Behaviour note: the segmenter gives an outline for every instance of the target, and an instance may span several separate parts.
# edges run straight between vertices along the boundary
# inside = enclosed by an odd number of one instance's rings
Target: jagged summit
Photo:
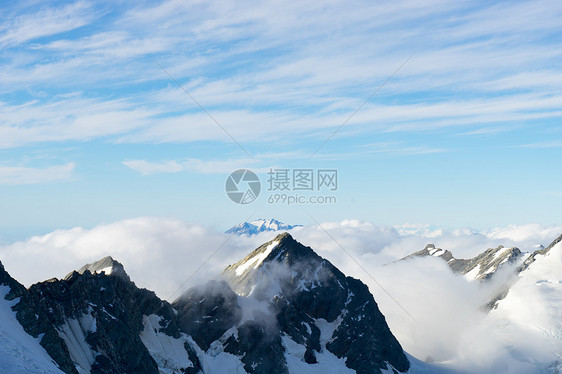
[[[367,286],[360,281],[344,274],[327,260],[321,257],[310,248],[296,241],[289,233],[285,232],[257,248],[240,261],[227,267],[223,274],[231,288],[239,296],[242,306],[250,300],[255,300],[261,305],[269,305],[269,314],[273,313],[275,317],[278,340],[271,343],[274,351],[266,353],[275,363],[275,373],[286,373],[292,358],[307,364],[321,363],[329,354],[344,359],[345,365],[360,374],[400,371],[407,371],[409,363],[399,343],[393,335]],[[239,355],[245,352],[238,347],[245,344],[234,336],[231,341],[234,347],[233,353]],[[222,308],[233,295],[224,292],[216,308]],[[245,329],[256,324],[255,320],[250,325],[242,324],[238,329],[238,336],[245,335]],[[259,362],[260,372],[267,367],[266,363]],[[231,315],[240,314],[234,307]],[[292,347],[299,346],[298,353]],[[261,318],[254,314],[257,320]]]
[[[423,249],[408,256],[403,259],[406,259],[416,257],[424,257],[428,256],[439,257],[448,262],[455,258],[449,250],[445,250],[438,248],[433,244],[429,243]]]
[[[300,259],[311,257],[318,257],[314,251],[309,247],[307,247],[296,241],[287,231],[278,235],[270,241],[265,243],[250,253],[243,259],[236,263],[226,268],[229,269],[236,269],[238,275],[252,268],[256,268],[263,262],[277,261],[281,260],[294,262]]]
[[[86,264],[76,271],[78,274],[83,274],[87,271],[93,274],[98,274],[105,273],[105,275],[110,275],[122,277],[128,280],[130,279],[126,272],[123,265],[114,259],[110,255],[92,263]],[[64,279],[68,279],[74,272],[70,272]]]
[[[252,221],[241,223],[233,227],[225,232],[229,234],[245,235],[250,236],[258,234],[262,232],[271,231],[291,230],[291,229],[302,226],[300,225],[289,225],[279,221],[275,219],[260,219]]]
[[[288,268],[298,265],[299,271],[307,273],[319,266],[323,262],[328,263],[334,270],[340,272],[336,268],[327,261],[318,256],[311,248],[303,245],[295,240],[289,233],[285,232],[276,236],[274,239],[262,245],[253,251],[244,258],[236,263],[227,267],[223,273],[228,280],[235,292],[241,295],[246,296],[256,290],[256,285],[267,283],[264,278],[268,278],[271,272],[280,273],[282,267]]]

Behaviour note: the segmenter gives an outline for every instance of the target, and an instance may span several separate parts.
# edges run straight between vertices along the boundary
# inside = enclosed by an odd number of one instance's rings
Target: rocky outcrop
[[[553,241],[548,247],[544,248],[544,247],[537,250],[532,253],[517,270],[518,274],[519,273],[525,270],[536,260],[537,256],[543,256],[549,253],[552,248],[559,243],[562,242],[562,235],[561,235]]]

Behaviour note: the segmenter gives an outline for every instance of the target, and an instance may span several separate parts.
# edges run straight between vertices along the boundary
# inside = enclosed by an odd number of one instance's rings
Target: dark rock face
[[[0,285],[4,285],[8,286],[11,290],[5,298],[9,300],[13,300],[26,294],[28,290],[22,285],[10,276],[8,272],[5,269],[2,263],[0,261]]]
[[[76,374],[78,373],[70,357],[67,347],[46,315],[40,314],[34,304],[30,303],[31,296],[29,291],[22,285],[11,277],[5,270],[0,262],[0,283],[8,286],[11,290],[6,297],[7,300],[13,300],[20,297],[20,301],[11,309],[16,312],[17,319],[27,333],[36,338],[43,334],[40,344],[49,354],[57,364],[61,370],[67,373]]]
[[[358,280],[348,277],[347,285],[353,294],[345,305],[343,320],[333,334],[333,340],[327,344],[327,348],[339,357],[346,357],[348,366],[354,369],[359,373],[373,373],[373,362],[379,363],[378,369],[386,369],[385,363],[389,362],[392,366],[400,371],[406,371],[409,367],[409,363],[405,357],[402,348],[387,326],[385,318],[380,312],[376,303],[365,285]]]
[[[242,312],[238,302],[238,297],[224,281],[211,281],[206,286],[194,288],[189,290],[173,303],[173,307],[178,311],[178,323],[181,329],[193,338],[198,345],[204,350],[209,349],[211,343],[217,340],[229,329],[239,323],[242,316]]]
[[[341,358],[346,358],[346,365],[360,374],[375,373],[387,368],[387,362],[400,371],[408,371],[409,363],[400,345],[391,332],[366,285],[358,280],[344,275],[328,261],[320,257],[311,249],[295,241],[290,235],[285,233],[278,236],[272,241],[261,246],[241,261],[225,269],[225,275],[234,290],[240,295],[251,295],[260,301],[268,301],[276,318],[278,334],[288,336],[295,342],[306,347],[304,362],[316,363],[316,354],[325,349]],[[317,320],[322,320],[335,326],[332,336],[322,337]],[[275,360],[284,362],[280,351]],[[265,373],[268,371],[260,370],[254,372]]]
[[[91,365],[93,373],[158,373],[157,365],[140,339],[140,333],[143,329],[142,321],[143,315],[155,313],[165,314],[165,305],[150,291],[137,289],[133,284],[120,278],[91,273],[87,271],[82,274],[75,272],[64,280],[39,283],[31,287],[26,303],[33,306],[38,314],[47,316],[51,324],[59,330],[63,329],[69,320],[79,320],[90,313],[96,322],[96,328],[86,332],[86,341],[93,351],[99,353]]]
[[[44,335],[41,344],[65,373],[79,373],[74,365],[83,364],[70,354],[68,344],[59,336],[71,330],[70,335],[79,335],[81,330],[85,337],[85,341],[95,356],[91,363],[91,373],[159,373],[158,366],[141,340],[140,335],[144,328],[143,317],[153,314],[160,316],[167,326],[160,331],[172,337],[178,337],[181,333],[177,326],[175,312],[169,304],[160,300],[153,292],[137,288],[129,279],[121,265],[111,259],[109,265],[118,270],[109,275],[101,274],[93,274],[87,269],[72,273],[62,280],[51,280],[33,285],[21,297],[21,301],[13,308],[17,313],[17,318],[27,332],[34,336]],[[186,349],[195,362],[188,372],[196,373],[200,368],[198,358],[188,345]],[[95,320],[94,325],[84,331],[84,316],[90,316],[87,320]],[[107,265],[107,259],[103,259]]]
[[[279,334],[268,330],[267,325],[258,321],[248,321],[237,328],[237,336],[231,335],[226,341],[224,345],[224,351],[235,355],[242,356],[242,360],[245,370],[249,373],[258,373],[287,374],[288,370],[284,358],[284,348]]]

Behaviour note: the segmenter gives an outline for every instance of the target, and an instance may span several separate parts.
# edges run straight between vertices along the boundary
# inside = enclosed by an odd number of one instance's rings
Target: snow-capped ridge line
[[[552,248],[553,248],[562,241],[562,235],[561,235],[555,239],[549,246],[545,248],[541,248],[535,251],[525,260],[523,264],[521,264],[517,270],[518,274],[526,270],[530,265],[536,261],[537,256],[541,255],[545,255],[550,252]]]
[[[291,230],[298,227],[300,227],[303,225],[292,225],[286,224],[275,219],[258,219],[248,222],[243,222],[239,224],[228,229],[225,233],[230,234],[235,234],[241,236],[243,235],[250,236],[256,235],[263,232],[272,231],[278,231]]]
[[[495,273],[506,264],[520,264],[526,255],[517,247],[505,247],[501,245],[495,248],[489,248],[471,259],[456,259],[451,251],[438,248],[433,244],[427,244],[424,249],[413,253],[397,261],[407,260],[419,257],[435,257],[440,258],[446,262],[453,272],[464,276],[469,280],[475,280],[484,281],[492,278]]]

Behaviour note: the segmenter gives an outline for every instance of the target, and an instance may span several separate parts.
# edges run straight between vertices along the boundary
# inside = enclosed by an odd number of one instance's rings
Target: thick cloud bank
[[[544,367],[556,356],[551,354],[538,355],[536,351],[552,351],[552,340],[560,341],[559,337],[547,337],[525,322],[525,316],[511,316],[508,304],[529,298],[533,302],[535,313],[547,313],[551,299],[541,293],[539,298],[534,293],[536,286],[522,283],[516,294],[517,301],[507,300],[500,313],[486,314],[481,309],[507,280],[508,274],[498,274],[495,281],[482,285],[453,274],[444,262],[434,257],[393,263],[398,259],[421,249],[428,243],[450,250],[458,258],[472,257],[488,248],[500,245],[518,247],[523,251],[533,251],[540,245],[547,245],[562,232],[562,226],[522,225],[480,231],[469,229],[448,230],[424,225],[379,226],[357,220],[346,220],[302,227],[291,231],[295,238],[329,260],[346,274],[359,278],[368,284],[391,328],[407,351],[422,360],[434,360],[462,370],[481,372],[527,373],[536,371],[537,363],[532,362],[531,357],[538,357]],[[0,247],[0,259],[12,275],[26,285],[53,277],[61,277],[85,264],[110,255],[122,263],[132,279],[140,286],[155,290],[161,298],[173,299],[188,288],[218,275],[226,265],[234,263],[259,245],[273,238],[277,233],[267,232],[251,237],[230,236],[210,228],[173,219],[144,217],[100,225],[91,229],[77,228],[57,231]],[[520,345],[514,351],[512,342],[525,340],[532,336],[532,344]],[[549,283],[555,295],[561,295],[559,286]]]

